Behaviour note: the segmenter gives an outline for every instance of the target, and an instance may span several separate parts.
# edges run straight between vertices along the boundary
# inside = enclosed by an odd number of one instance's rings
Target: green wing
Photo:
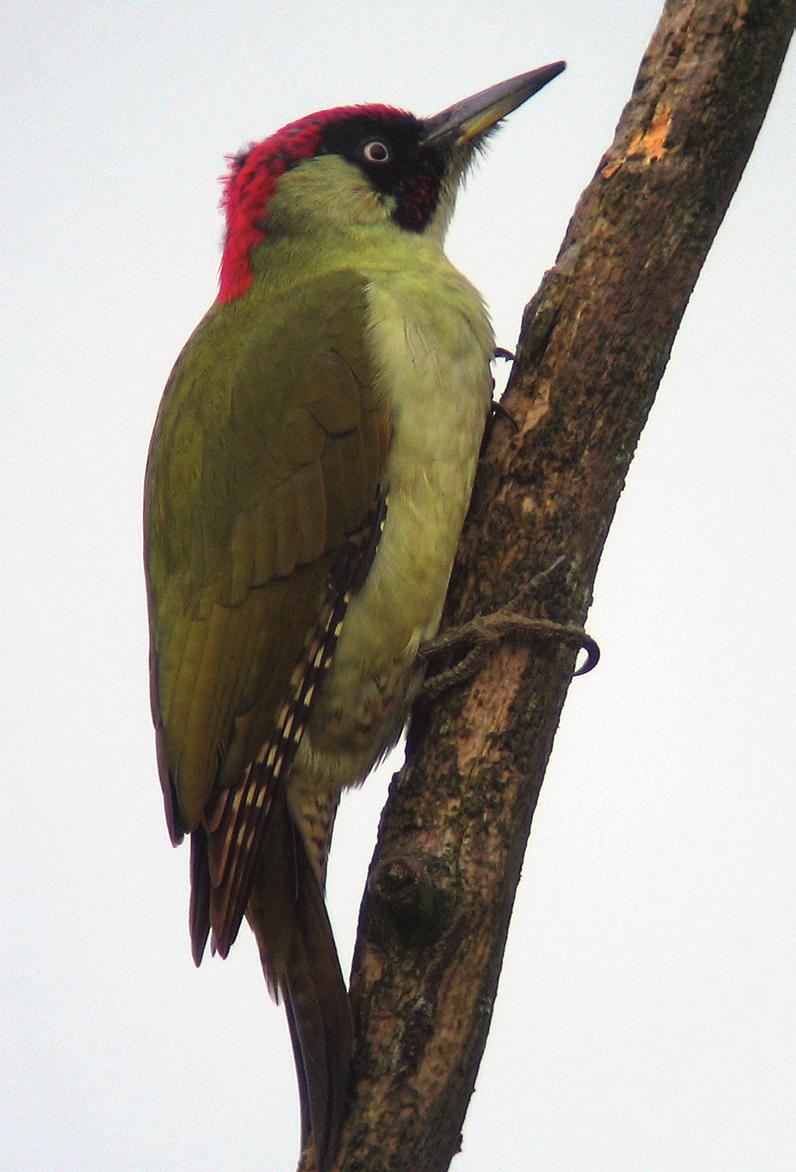
[[[367,350],[365,281],[356,273],[338,273],[306,284],[270,303],[251,299],[212,308],[179,358],[166,389],[150,447],[145,496],[145,555],[150,608],[152,705],[158,740],[158,758],[170,831],[175,842],[199,826],[219,789],[237,785],[271,734],[306,639],[317,620],[328,578],[349,536],[361,529],[377,498],[390,438],[389,410]]]

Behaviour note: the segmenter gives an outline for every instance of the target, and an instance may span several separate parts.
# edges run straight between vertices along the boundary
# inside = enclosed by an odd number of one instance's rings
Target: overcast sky
[[[449,252],[487,296],[501,344],[513,346],[523,306],[554,257],[575,202],[607,146],[658,14],[659,0],[384,4],[334,0],[323,5],[15,3],[5,15],[4,155],[2,388],[3,656],[2,978],[0,1164],[11,1169],[282,1170],[293,1168],[298,1138],[297,1096],[283,1013],[268,1002],[251,936],[244,930],[229,959],[192,967],[187,936],[187,850],[172,851],[165,834],[148,704],[139,500],[146,449],[162,387],[179,348],[214,296],[221,234],[217,182],[226,154],[311,110],[354,101],[389,101],[425,115],[505,77],[565,56],[569,70],[509,120],[460,201]],[[793,668],[794,309],[793,162],[794,69],[790,65],[690,305],[607,542],[588,626],[604,650],[599,670],[573,682],[531,836],[490,1037],[455,1172],[791,1171],[796,1160],[795,754]],[[347,800],[333,854],[329,898],[345,968],[387,774]]]

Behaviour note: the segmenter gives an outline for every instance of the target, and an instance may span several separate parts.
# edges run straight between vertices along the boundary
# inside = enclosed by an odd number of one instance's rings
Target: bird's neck
[[[275,292],[331,272],[354,268],[391,269],[427,265],[441,254],[447,215],[434,219],[421,234],[397,225],[392,218],[393,200],[376,192],[355,167],[340,158],[329,156],[310,160],[282,177],[265,213],[254,222],[229,226],[222,262],[221,302],[232,302],[250,294],[256,282]]]

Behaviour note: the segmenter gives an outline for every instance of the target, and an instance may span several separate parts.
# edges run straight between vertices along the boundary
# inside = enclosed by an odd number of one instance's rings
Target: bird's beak
[[[506,80],[461,101],[423,121],[425,132],[422,140],[423,144],[435,143],[452,149],[477,139],[494,127],[497,122],[518,107],[552,80],[565,69],[565,62],[559,61]]]

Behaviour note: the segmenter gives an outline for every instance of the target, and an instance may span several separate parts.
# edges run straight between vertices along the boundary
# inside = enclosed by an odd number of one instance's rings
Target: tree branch
[[[691,291],[753,146],[776,82],[794,23],[794,0],[669,0],[642,62],[634,89],[610,146],[577,206],[558,257],[524,314],[517,356],[504,401],[518,427],[498,418],[485,455],[451,587],[444,626],[505,606],[557,621],[582,625],[589,605],[597,565],[634,450],[654,398]],[[352,1106],[335,1168],[349,1172],[435,1172],[446,1169],[459,1146],[460,1130],[488,1032],[514,896],[532,817],[576,656],[571,643],[503,641],[468,685],[415,708],[406,765],[391,787],[361,911],[351,990],[358,1041]]]

